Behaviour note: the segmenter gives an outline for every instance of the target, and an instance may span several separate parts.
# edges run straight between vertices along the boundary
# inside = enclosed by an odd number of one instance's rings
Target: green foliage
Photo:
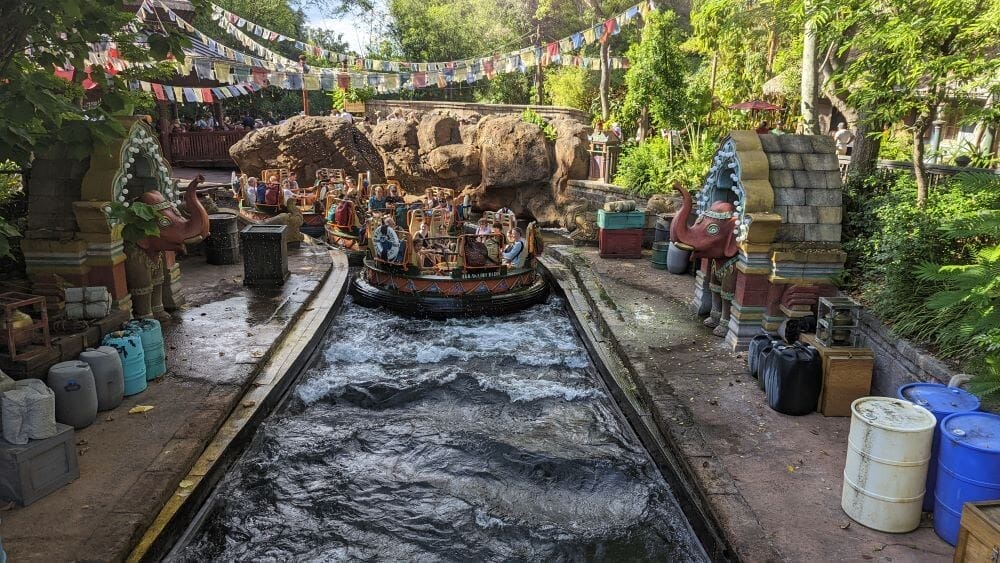
[[[78,71],[72,83],[53,75],[52,68],[68,63],[78,69],[85,69],[91,43],[110,37],[118,43],[125,58],[133,61],[162,60],[169,51],[182,58],[181,46],[188,41],[174,32],[153,32],[140,49],[136,36],[123,28],[135,15],[122,10],[119,0],[31,0],[0,3],[0,90],[0,161],[10,160],[22,166],[28,165],[33,154],[56,142],[67,145],[70,158],[80,158],[89,154],[94,143],[108,140],[124,131],[111,114],[125,109],[131,99],[124,80],[136,75],[132,70],[115,76],[105,75],[99,67],[92,72],[91,78],[101,86],[102,97],[95,107],[82,109],[83,90],[79,84],[85,76]]]
[[[651,124],[655,128],[679,128],[691,120],[690,109],[687,93],[686,76],[690,63],[680,49],[682,38],[676,15],[671,11],[655,11],[650,13],[642,31],[642,41],[628,49],[628,57],[631,65],[625,76],[626,92],[621,111],[624,122],[633,123],[638,119],[643,108],[647,108]]]
[[[287,0],[211,0],[221,7],[248,20],[290,37],[302,38],[308,34],[304,26],[305,15],[300,11],[293,9]],[[210,7],[204,6],[197,10],[192,24],[216,40],[237,50],[246,51],[244,47],[230,35],[222,30],[211,17]],[[297,60],[301,52],[297,51],[292,42],[279,42],[271,43],[254,36],[256,41],[292,60]],[[342,45],[338,39],[322,34],[316,37],[321,41],[332,40],[334,46]],[[335,66],[331,63],[319,60],[309,61],[316,66]]]
[[[13,239],[18,238],[22,236],[18,229],[12,224],[7,222],[4,218],[0,217],[0,259],[9,258],[14,258],[13,248],[15,243]]]
[[[576,108],[586,111],[590,111],[594,102],[598,97],[598,89],[599,75],[586,69],[569,66],[563,67],[551,67],[545,71],[544,89],[549,103],[553,105]]]
[[[912,158],[913,144],[913,136],[897,129],[889,132],[884,133],[880,145],[879,158],[888,160],[907,161]]]
[[[523,111],[521,115],[522,121],[536,125],[541,129],[544,135],[548,140],[553,141],[557,138],[557,132],[554,127],[550,124],[540,115],[529,108]]]
[[[22,179],[21,174],[10,174],[0,173],[0,204],[23,192]],[[16,171],[20,169],[16,164],[10,161],[0,161],[0,171],[8,171],[6,172]]]
[[[1000,393],[1000,354],[992,354],[986,358],[982,364],[976,369],[977,373],[968,386],[969,390],[984,399],[995,399]]]
[[[160,232],[158,221],[162,214],[151,206],[139,201],[122,203],[114,202],[104,209],[109,217],[120,223],[124,224],[122,236],[125,241],[135,243],[144,238],[159,236]]]
[[[714,136],[707,131],[689,125],[683,132],[680,143],[671,144],[666,138],[653,137],[638,145],[626,145],[620,158],[614,182],[626,188],[629,192],[644,196],[656,193],[669,193],[674,183],[678,182],[689,189],[695,189],[702,184],[710,166],[716,147]]]
[[[962,174],[935,187],[930,194],[925,207],[921,208],[913,200],[914,181],[907,175],[882,172],[870,178],[850,181],[845,187],[846,216],[844,239],[855,290],[876,315],[888,322],[899,335],[936,346],[943,357],[977,358],[988,348],[984,342],[971,337],[964,327],[974,322],[970,318],[992,314],[986,300],[991,300],[995,308],[997,276],[996,235],[990,233],[988,219],[1000,209],[1000,181],[988,174]],[[946,267],[944,271],[932,275],[928,264],[972,264],[968,267]],[[925,276],[920,283],[915,283],[916,271]]]
[[[477,87],[477,99],[482,102],[504,104],[531,104],[531,87],[528,76],[522,72],[496,75],[495,78]]]
[[[820,27],[838,48],[838,55],[850,54],[850,62],[837,70],[834,78],[847,89],[846,98],[851,107],[861,109],[875,127],[911,117],[911,129],[922,133],[935,117],[938,105],[947,98],[959,103],[968,102],[977,88],[993,83],[1000,69],[1000,59],[994,55],[1000,46],[1000,4],[983,0],[924,0],[919,2],[870,0],[817,0],[821,11],[829,16]]]

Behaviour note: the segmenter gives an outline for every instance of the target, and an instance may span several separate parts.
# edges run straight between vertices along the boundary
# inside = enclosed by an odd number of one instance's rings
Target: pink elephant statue
[[[714,202],[709,209],[704,211],[690,227],[688,222],[693,206],[691,194],[678,183],[673,186],[682,196],[683,203],[670,225],[670,238],[679,249],[692,251],[692,258],[697,261],[703,258],[710,260],[710,269],[708,273],[709,287],[712,293],[712,309],[704,324],[713,329],[713,334],[720,337],[725,336],[728,329],[731,305],[736,285],[736,274],[735,265],[739,251],[737,239],[739,220],[735,215],[736,207],[731,203],[720,201]]]
[[[185,243],[194,244],[208,237],[210,225],[207,212],[197,197],[197,187],[205,179],[200,175],[189,183],[185,193],[186,208],[191,215],[190,219],[181,215],[174,204],[168,200],[158,191],[148,191],[140,195],[137,200],[152,206],[159,211],[159,235],[140,239],[135,245],[127,244],[125,248],[126,257],[126,281],[132,297],[134,317],[139,318],[156,318],[162,322],[169,321],[171,317],[164,311],[163,296],[163,285],[167,272],[164,251],[186,253]]]

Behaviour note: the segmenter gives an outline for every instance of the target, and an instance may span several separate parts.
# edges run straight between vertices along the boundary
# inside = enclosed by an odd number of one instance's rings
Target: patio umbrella
[[[780,111],[782,108],[773,104],[759,100],[752,100],[746,102],[730,105],[728,109],[737,110],[766,111]]]

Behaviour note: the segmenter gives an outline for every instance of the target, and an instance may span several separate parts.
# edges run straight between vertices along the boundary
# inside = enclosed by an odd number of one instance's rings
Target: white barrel
[[[927,409],[899,399],[882,397],[862,397],[852,403],[852,415],[842,495],[842,509],[854,520],[863,525],[883,532],[898,533],[910,532],[919,526],[927,472],[932,450],[932,441],[937,419]]]

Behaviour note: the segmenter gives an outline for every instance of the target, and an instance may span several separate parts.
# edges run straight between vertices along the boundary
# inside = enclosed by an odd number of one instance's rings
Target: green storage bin
[[[646,215],[644,211],[619,212],[615,213],[599,209],[598,212],[597,221],[599,228],[611,230],[628,229],[640,229],[644,228],[646,220]]]

